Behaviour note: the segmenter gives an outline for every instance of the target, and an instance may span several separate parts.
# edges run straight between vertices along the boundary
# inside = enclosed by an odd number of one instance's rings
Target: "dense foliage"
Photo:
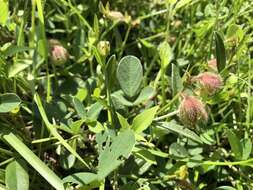
[[[253,125],[253,45],[253,1],[247,0],[107,0],[0,0],[0,132],[1,136],[0,155],[0,190],[46,190],[50,189],[65,190],[77,189],[82,190],[93,189],[156,190],[160,189],[195,190],[248,190],[253,189],[252,129]]]

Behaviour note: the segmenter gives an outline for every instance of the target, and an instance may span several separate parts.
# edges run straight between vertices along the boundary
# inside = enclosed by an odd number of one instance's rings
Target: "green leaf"
[[[41,0],[35,0],[38,13],[39,27],[39,34],[38,47],[38,51],[41,56],[46,60],[48,56],[48,47],[46,35],[45,30],[44,22],[43,7]]]
[[[63,182],[66,183],[71,183],[79,185],[86,185],[92,183],[92,182],[97,180],[97,174],[86,172],[81,172],[79,173],[75,173],[68,176],[64,178],[63,177]]]
[[[126,129],[129,128],[130,128],[130,126],[126,118],[124,118],[121,114],[117,113],[117,116],[119,120],[121,127]]]
[[[1,9],[0,14],[0,25],[5,26],[8,18],[9,16],[8,0],[0,0],[0,5]]]
[[[240,160],[242,157],[242,147],[240,141],[236,135],[232,130],[227,130],[227,135],[229,143],[231,147],[233,154],[234,152],[235,158]]]
[[[103,105],[99,102],[97,102],[93,104],[90,108],[87,113],[87,119],[91,120],[91,121],[95,120],[93,121],[97,120],[98,117],[100,113],[103,108]]]
[[[170,155],[172,155],[180,158],[184,158],[188,156],[188,153],[186,149],[184,149],[186,148],[177,143],[172,143],[170,146],[169,151]]]
[[[161,67],[165,69],[169,64],[173,57],[173,53],[171,48],[168,42],[164,41],[159,47],[159,54],[161,61]]]
[[[237,190],[233,187],[229,186],[221,186],[215,189],[216,190]]]
[[[161,151],[159,150],[155,150],[149,149],[149,153],[150,151],[153,155],[165,158],[168,158],[169,156],[169,154]]]
[[[133,56],[124,56],[120,61],[118,66],[116,75],[121,88],[127,97],[131,98],[138,94],[139,91],[142,83],[143,73],[142,65],[141,65],[140,61],[137,57]]]
[[[14,161],[8,164],[6,168],[5,177],[5,183],[8,189],[13,190],[28,190],[29,188],[29,176],[24,166],[26,164],[21,161]]]
[[[202,144],[203,144],[203,143],[200,137],[192,131],[187,128],[186,128],[183,126],[179,125],[172,121],[170,122],[160,122],[156,124],[161,127],[169,130],[173,132],[188,138],[195,142]]]
[[[78,98],[74,97],[73,99],[73,103],[76,111],[77,111],[77,113],[81,119],[86,119],[86,111],[83,104]]]
[[[12,46],[10,46],[4,51],[4,55],[7,57],[15,55],[17,53],[26,51],[31,50],[32,50],[32,48],[20,46],[10,45]]]
[[[177,10],[187,5],[188,4],[189,4],[194,0],[180,0],[176,5],[175,10]]]
[[[227,30],[226,36],[228,39],[235,40],[238,42],[239,42],[243,39],[244,35],[244,32],[240,26],[235,24],[232,24],[232,26],[231,24]]]
[[[11,65],[8,69],[8,77],[10,78],[15,76],[19,73],[27,68],[32,65],[32,60],[21,59],[23,60],[18,60],[15,64]]]
[[[98,121],[94,122],[88,123],[89,130],[94,133],[99,133],[103,131],[104,131],[105,127],[99,122]]]
[[[73,134],[77,135],[80,131],[80,129],[82,125],[84,122],[85,121],[81,119],[81,120],[74,121],[73,124],[72,122],[70,126],[69,126]]]
[[[106,87],[110,90],[111,90],[115,82],[116,72],[116,56],[114,55],[112,55],[109,59],[106,64],[106,76],[105,74],[106,79],[106,83],[108,87]]]
[[[11,93],[7,93],[5,94],[1,94],[0,97],[0,113],[4,113],[9,112],[13,110],[19,106],[21,102],[20,98],[15,94]]]
[[[60,159],[59,159],[61,167],[65,169],[66,170],[68,170],[74,166],[76,159],[76,157],[72,154],[68,152],[66,152],[60,155]]]
[[[36,171],[40,173],[40,175],[46,179],[55,189],[60,190],[64,190],[63,184],[61,180],[53,171],[49,169],[47,165],[40,160],[29,148],[12,133],[7,134],[3,135],[4,140],[5,140],[29,163]]]
[[[214,32],[215,42],[215,48],[216,56],[218,71],[220,72],[225,68],[226,64],[226,55],[224,43],[220,33],[216,32]]]
[[[133,105],[137,105],[152,98],[155,94],[155,91],[152,87],[148,86],[144,88],[143,88],[140,93],[136,100],[134,101]]]
[[[138,115],[133,119],[132,128],[136,133],[140,133],[146,129],[150,126],[153,120],[158,109],[158,106],[148,109],[144,110],[143,112]]]
[[[251,139],[250,139],[246,138],[248,139],[243,139],[241,140],[242,150],[242,160],[244,160],[248,159],[251,153],[252,149],[252,144]]]
[[[135,150],[134,155],[142,159],[151,164],[157,165],[155,164],[157,164],[156,161],[155,156],[148,150],[142,148],[138,148],[140,149],[136,151]]]
[[[112,99],[113,99],[121,104],[125,106],[129,106],[129,107],[134,105],[134,104],[125,98],[124,95],[123,91],[119,90],[120,91],[117,91],[111,94]]]
[[[113,138],[112,139],[111,145],[109,145],[110,143],[110,139],[107,139],[106,144],[102,151],[99,155],[98,172],[99,179],[103,179],[113,171],[121,164],[124,162],[124,158],[128,158],[135,144],[135,136],[133,131],[129,129],[122,131],[119,135]]]
[[[183,87],[183,83],[180,75],[179,68],[174,64],[172,64],[172,68],[171,79],[173,96],[175,96],[177,93],[182,91]]]

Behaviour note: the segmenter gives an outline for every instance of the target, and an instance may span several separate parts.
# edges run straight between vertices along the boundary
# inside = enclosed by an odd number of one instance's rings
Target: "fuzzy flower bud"
[[[208,68],[213,71],[217,72],[217,60],[216,59],[212,59],[208,61]]]
[[[118,11],[109,11],[106,16],[110,19],[114,21],[124,21],[125,19],[124,15],[120,12]]]
[[[110,53],[110,43],[107,41],[101,41],[97,44],[97,48],[100,54],[101,55],[105,57]]]
[[[67,61],[68,57],[68,53],[66,49],[62,46],[60,42],[56,40],[49,40],[50,52],[50,56],[51,60],[54,64],[59,65],[63,64]]]
[[[183,99],[180,105],[179,110],[179,116],[181,120],[183,123],[192,127],[200,121],[204,123],[206,123],[208,119],[208,115],[204,105],[199,99],[193,96],[183,95]]]
[[[206,92],[209,95],[213,95],[215,93],[222,87],[223,83],[222,78],[217,74],[208,72],[204,72],[204,73],[197,75],[199,76],[193,77],[192,81],[195,82],[195,81],[199,83],[201,87],[202,91]]]

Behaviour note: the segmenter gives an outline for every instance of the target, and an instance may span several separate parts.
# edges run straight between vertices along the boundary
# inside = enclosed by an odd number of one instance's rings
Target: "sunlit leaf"
[[[158,110],[158,106],[148,109],[145,110],[134,118],[132,125],[132,129],[137,133],[140,133],[146,129],[150,126],[153,120],[157,110]]]
[[[143,75],[143,71],[142,66],[139,59],[137,57],[131,56],[124,56],[120,61],[117,70],[117,78],[121,88],[127,97],[131,98],[136,95],[139,91],[141,86]]]

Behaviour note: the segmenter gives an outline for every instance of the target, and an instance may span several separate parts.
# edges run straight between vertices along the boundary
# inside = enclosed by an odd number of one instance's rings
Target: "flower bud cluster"
[[[208,114],[206,110],[205,106],[201,100],[197,97],[184,94],[181,96],[183,97],[179,107],[179,116],[181,121],[185,124],[189,126],[193,126],[200,122],[205,123],[208,121]],[[191,83],[196,83],[198,84],[198,88],[200,88],[201,95],[206,95],[210,96],[215,94],[216,93],[221,89],[223,85],[223,81],[221,77],[217,72],[217,64],[215,59],[209,61],[208,65],[212,70],[214,72],[205,72],[201,73],[198,75],[191,78]]]

